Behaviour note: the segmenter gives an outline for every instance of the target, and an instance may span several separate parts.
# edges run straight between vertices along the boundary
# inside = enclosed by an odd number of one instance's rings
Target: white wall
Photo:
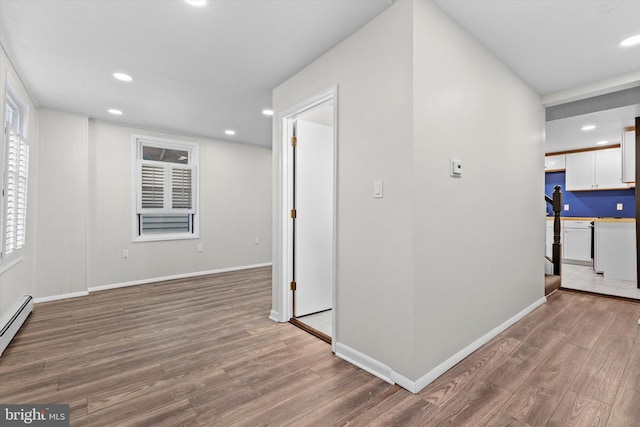
[[[4,125],[5,110],[5,99],[7,74],[11,77],[13,82],[18,85],[18,89],[23,100],[28,103],[29,112],[28,125],[28,139],[30,154],[29,166],[30,172],[27,207],[27,239],[25,247],[25,256],[23,261],[15,265],[8,270],[0,274],[0,328],[13,315],[20,301],[24,295],[34,295],[34,283],[33,276],[34,272],[35,248],[36,239],[35,224],[38,189],[37,181],[38,177],[37,165],[38,157],[38,134],[36,109],[28,94],[0,44],[0,119]],[[0,138],[5,138],[1,134]]]
[[[87,179],[88,173],[88,121],[87,117],[52,110],[42,109],[38,111],[39,124],[38,183],[39,190],[36,231],[37,235],[35,270],[35,297],[47,297],[87,292],[87,211],[89,196]],[[35,180],[30,175],[30,184]]]
[[[412,128],[411,123],[412,100],[411,43],[412,35],[411,2],[401,1],[342,43],[273,91],[273,105],[276,118],[274,122],[274,236],[280,236],[281,211],[280,157],[282,150],[279,129],[278,114],[338,83],[338,137],[337,146],[338,168],[337,231],[337,334],[334,339],[347,346],[409,375],[413,366],[412,335],[411,185],[410,165]],[[280,241],[274,247],[274,308],[278,310],[278,286],[286,275],[279,268]],[[373,199],[373,181],[377,179],[384,179],[385,198]]]
[[[159,278],[271,263],[270,193],[271,150],[263,147],[161,133],[96,122],[84,116],[46,109],[36,111],[32,104],[31,113],[29,191],[26,260],[0,275],[0,321],[12,315],[17,304],[25,293],[43,299],[81,295],[93,287],[150,281]],[[141,134],[166,138],[200,142],[200,239],[179,241],[132,243],[132,148],[132,134]],[[4,77],[9,67],[5,56],[0,56],[2,79],[0,90],[4,95]],[[129,249],[129,259],[122,259],[122,249]],[[198,253],[195,246],[200,243],[204,245],[204,252]]]
[[[89,184],[90,189],[88,237],[88,287],[94,287],[190,273],[262,264],[271,262],[270,171],[271,151],[263,147],[175,135],[119,126],[91,120],[89,124],[90,155]],[[200,185],[199,194],[200,238],[174,241],[132,243],[132,220],[133,216],[132,195],[132,136],[137,134],[177,140],[199,142],[199,163]],[[123,248],[129,250],[129,258],[122,259]],[[202,253],[197,252],[197,244],[205,245]],[[255,245],[256,237],[260,243]]]
[[[337,327],[335,341],[352,350],[353,360],[370,367],[381,376],[398,381],[410,389],[460,351],[543,298],[544,208],[543,136],[544,116],[539,97],[428,0],[398,1],[376,19],[273,91],[275,116],[328,87],[338,84],[338,194]],[[274,128],[274,189],[280,189],[281,144],[277,117]],[[464,160],[464,175],[460,180],[449,177],[449,157]],[[274,297],[283,274],[278,268],[278,239],[274,247]],[[384,179],[384,200],[374,200],[372,192],[374,179]],[[274,198],[275,219],[282,195],[275,191]],[[280,234],[280,220],[275,220],[274,235]],[[278,311],[278,300],[274,298],[274,310]]]
[[[416,374],[418,378],[461,349],[544,296],[543,252],[544,244],[544,112],[539,97],[506,67],[430,2],[416,1],[414,5],[414,135],[413,139],[414,203],[414,296],[416,359]],[[450,176],[450,158],[463,160],[463,176],[457,179]]]

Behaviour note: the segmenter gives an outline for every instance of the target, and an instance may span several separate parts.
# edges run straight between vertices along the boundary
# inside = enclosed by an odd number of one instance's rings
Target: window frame
[[[9,76],[7,76],[4,100],[3,131],[2,141],[0,147],[0,274],[24,260],[27,235],[27,214],[29,167],[29,145],[26,137],[29,109],[28,105]],[[8,212],[8,200],[10,192],[9,183],[13,182],[14,211],[10,216]],[[10,217],[13,221],[13,236],[8,236],[8,221]],[[12,157],[11,153],[17,157],[12,168],[9,162]],[[12,240],[11,248],[8,248],[8,237]]]
[[[182,141],[143,135],[132,135],[132,217],[132,242],[138,242],[199,239],[199,143]],[[163,187],[166,191],[163,207],[143,207],[142,198],[143,191],[141,177],[143,165],[159,167],[164,170]],[[143,235],[142,228],[142,217],[144,215],[190,215],[189,221],[190,231],[186,232],[147,233]],[[174,208],[168,205],[172,204],[171,172],[176,169],[191,170],[191,208]],[[188,163],[167,162],[142,159],[144,146],[183,151],[188,151]]]

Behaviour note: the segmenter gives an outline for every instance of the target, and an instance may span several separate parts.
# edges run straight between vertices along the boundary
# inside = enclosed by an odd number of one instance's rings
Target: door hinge
[[[297,282],[293,281],[291,282],[290,283],[290,289],[291,291],[295,291],[297,286],[296,287],[296,283]]]
[[[298,146],[297,145],[297,138],[296,136],[292,136],[291,139],[291,145],[294,147]]]
[[[294,219],[297,217],[297,213],[296,209],[291,209],[290,214],[291,218]]]

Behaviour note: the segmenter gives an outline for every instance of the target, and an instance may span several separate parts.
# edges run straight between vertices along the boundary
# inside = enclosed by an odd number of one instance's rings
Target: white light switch
[[[564,211],[569,211],[569,204],[564,204]]]
[[[383,180],[374,180],[373,187],[374,189],[373,194],[374,198],[380,199],[383,198]]]
[[[617,211],[622,211],[623,209],[623,204],[621,203],[617,203],[616,208]]]

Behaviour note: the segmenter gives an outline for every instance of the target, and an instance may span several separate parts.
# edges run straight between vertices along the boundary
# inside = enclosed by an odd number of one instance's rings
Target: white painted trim
[[[274,284],[277,291],[276,304],[273,308],[272,313],[279,313],[278,321],[287,322],[292,316],[291,300],[289,290],[291,266],[291,247],[289,243],[291,232],[289,217],[290,208],[289,197],[291,192],[290,183],[291,178],[290,169],[291,146],[288,140],[290,130],[289,121],[299,115],[329,100],[333,101],[333,112],[334,116],[333,131],[334,157],[333,164],[334,184],[333,199],[334,197],[332,258],[334,265],[333,287],[332,334],[332,351],[335,351],[337,316],[337,303],[336,299],[337,291],[337,187],[338,131],[338,85],[334,84],[321,92],[281,111],[277,116],[278,133],[275,142],[280,148],[280,154],[278,160],[279,182],[274,184],[280,193],[273,204],[278,207],[278,219],[280,230],[274,227],[274,241],[279,247],[274,248],[275,261],[280,268],[273,270],[278,272],[274,277]]]
[[[628,74],[597,82],[591,83],[567,90],[549,94],[542,96],[541,99],[543,106],[548,107],[593,97],[640,86],[640,71],[636,71]]]
[[[139,285],[164,281],[188,278],[193,277],[215,274],[236,271],[245,270],[255,268],[271,266],[272,262],[259,264],[249,265],[212,270],[180,274],[175,275],[152,278],[143,279],[135,281],[126,282],[97,286],[88,288],[88,292],[93,292],[119,288]]]
[[[467,357],[538,307],[547,301],[546,297],[542,297],[523,310],[501,324],[481,337],[471,343],[420,378],[414,381],[392,370],[392,368],[344,344],[334,341],[337,356],[350,363],[389,383],[399,385],[412,393],[416,394],[448,370]]]
[[[273,310],[271,310],[269,317],[269,319],[275,321],[275,322],[279,322],[279,314],[277,311]]]
[[[393,371],[391,375],[392,381],[393,379],[394,384],[398,384],[398,385],[416,395],[419,390],[416,390],[416,383],[408,378],[394,371]]]
[[[132,134],[131,141],[132,178],[131,183],[132,208],[133,210],[131,218],[132,230],[132,243],[195,239],[200,239],[200,181],[199,164],[200,160],[199,153],[200,142],[194,141],[177,140],[138,134]],[[167,234],[151,235],[138,235],[138,200],[140,188],[138,188],[138,163],[141,159],[142,145],[150,145],[167,148],[173,148],[177,147],[189,152],[189,161],[188,166],[194,167],[195,179],[193,192],[195,203],[194,212],[184,212],[185,214],[189,213],[194,215],[193,220],[193,228],[192,233]]]
[[[86,291],[77,292],[64,294],[55,295],[51,296],[34,298],[33,302],[37,304],[40,303],[49,302],[54,301],[74,298],[88,296],[90,292]]]
[[[413,393],[418,393],[428,385],[451,368],[485,344],[511,326],[538,307],[547,301],[546,297],[542,297],[523,310],[473,342],[452,356],[423,376],[414,382],[413,390],[406,388]]]
[[[87,296],[92,292],[126,287],[164,281],[222,273],[270,266],[273,264],[269,262],[270,263],[265,263],[226,268],[213,270],[190,273],[168,276],[145,279],[135,281],[118,283],[92,287],[88,288],[88,291],[84,291],[37,298],[32,299],[34,303],[40,303],[60,300]]]
[[[334,339],[336,349],[335,354],[342,359],[391,384],[396,384],[392,377],[393,373],[392,369],[388,366],[344,344],[337,342]]]

